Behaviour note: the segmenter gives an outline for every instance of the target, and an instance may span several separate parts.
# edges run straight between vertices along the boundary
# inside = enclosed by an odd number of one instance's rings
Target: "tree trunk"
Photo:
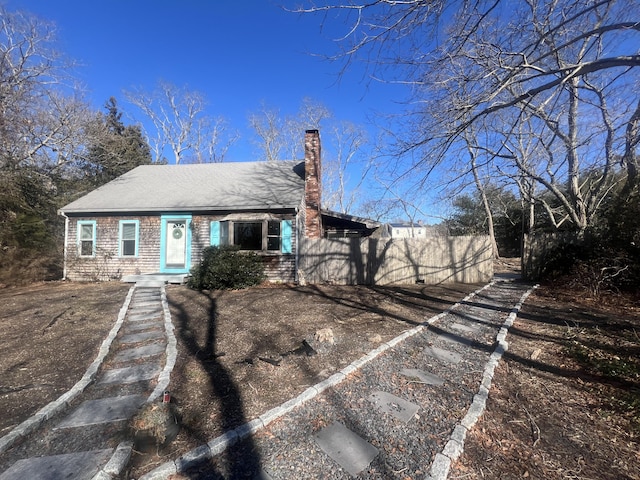
[[[485,192],[484,187],[480,181],[477,171],[477,168],[474,155],[472,153],[471,158],[472,158],[471,165],[475,183],[480,193],[487,220],[488,230],[494,259],[499,259],[499,252],[495,236],[493,217],[487,197]]]

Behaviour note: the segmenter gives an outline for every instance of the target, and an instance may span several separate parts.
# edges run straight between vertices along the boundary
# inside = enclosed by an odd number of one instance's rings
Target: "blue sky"
[[[287,114],[294,114],[304,97],[309,97],[328,107],[338,119],[364,124],[372,112],[386,112],[395,109],[401,93],[397,87],[369,82],[356,67],[339,78],[339,64],[321,57],[336,52],[334,39],[346,33],[347,26],[331,22],[331,30],[321,28],[322,17],[318,15],[302,15],[285,11],[279,5],[295,6],[298,1],[243,0],[5,0],[9,9],[28,11],[56,24],[60,50],[83,65],[76,72],[88,89],[89,100],[100,109],[111,95],[116,97],[126,113],[135,113],[134,107],[126,104],[122,91],[136,87],[152,92],[159,79],[205,93],[209,103],[209,115],[226,117],[231,127],[241,131],[241,139],[229,153],[229,160],[251,160],[253,147],[248,147],[248,114],[258,111],[262,102]]]
[[[101,109],[110,96],[116,97],[126,116],[133,116],[132,121],[142,121],[143,117],[135,107],[127,103],[122,91],[137,88],[151,93],[160,80],[203,93],[209,102],[208,116],[225,118],[230,128],[240,133],[240,138],[227,153],[226,161],[249,161],[259,159],[247,116],[260,110],[261,103],[279,110],[282,115],[294,115],[304,98],[308,97],[326,106],[338,120],[365,126],[373,139],[378,133],[368,120],[400,111],[407,92],[401,86],[371,81],[365,74],[364,65],[354,64],[340,76],[341,63],[329,61],[326,56],[337,52],[336,40],[348,32],[350,24],[334,19],[323,25],[323,15],[299,14],[286,11],[280,5],[295,8],[300,0],[5,0],[8,9],[26,11],[56,24],[59,50],[81,64],[74,75],[86,85],[88,99],[96,109]],[[364,186],[361,199],[378,196],[376,183],[369,183]],[[351,182],[357,182],[360,173],[350,172]]]

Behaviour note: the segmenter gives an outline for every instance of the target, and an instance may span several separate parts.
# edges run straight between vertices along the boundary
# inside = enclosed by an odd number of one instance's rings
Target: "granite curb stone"
[[[129,462],[133,446],[132,442],[128,441],[122,441],[116,448],[111,457],[104,466],[91,480],[111,480],[115,477],[119,476]]]
[[[442,454],[437,454],[431,466],[427,480],[446,480],[450,469],[451,461],[455,461],[463,453],[466,434],[477,422],[484,412],[489,394],[495,369],[499,361],[508,348],[506,337],[509,328],[513,323],[522,306],[528,297],[537,287],[536,285],[527,290],[521,297],[519,301],[508,316],[496,337],[496,346],[485,366],[482,381],[477,393],[474,397],[472,403],[463,419],[455,428]],[[502,340],[497,338],[502,335]]]
[[[170,375],[175,365],[177,357],[177,341],[174,332],[174,327],[171,319],[171,315],[166,294],[166,289],[164,285],[160,288],[160,295],[164,319],[165,333],[167,339],[166,352],[166,360],[164,368],[159,376],[157,384],[155,388],[146,401],[150,402],[160,397],[169,385],[170,379]]]

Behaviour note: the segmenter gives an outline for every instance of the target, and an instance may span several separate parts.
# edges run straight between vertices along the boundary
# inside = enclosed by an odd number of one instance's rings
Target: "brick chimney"
[[[307,130],[305,133],[305,236],[308,238],[322,238],[321,205],[321,150],[319,130]]]

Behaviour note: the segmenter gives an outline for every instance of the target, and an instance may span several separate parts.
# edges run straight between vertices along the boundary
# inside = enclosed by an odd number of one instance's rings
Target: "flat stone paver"
[[[438,376],[429,372],[423,370],[417,369],[405,369],[400,370],[402,375],[411,379],[416,379],[421,382],[430,385],[439,386],[443,384],[444,380]]]
[[[132,307],[129,311],[129,315],[134,316],[147,315],[152,314],[161,315],[162,311],[161,305],[154,305],[153,307],[145,308]]]
[[[153,320],[148,320],[136,322],[130,322],[126,323],[124,328],[126,332],[134,332],[144,330],[146,329],[159,328],[163,327],[163,322],[159,321],[159,319],[151,319]]]
[[[138,295],[134,296],[132,301],[132,305],[136,305],[139,303],[146,303],[155,302],[156,304],[160,304],[161,300],[162,297],[158,294],[141,294],[143,295]]]
[[[483,298],[481,299],[473,300],[468,304],[471,309],[477,309],[485,311],[483,312],[500,310],[503,308],[503,304],[497,301],[490,299]]]
[[[469,339],[458,334],[446,332],[438,335],[437,338],[446,342],[453,343],[457,343],[462,345],[469,346],[473,344],[473,340]]]
[[[165,335],[163,330],[152,330],[152,331],[130,334],[125,335],[119,340],[121,344],[125,344],[136,343],[151,340],[155,340],[164,339]]]
[[[112,397],[95,400],[89,400],[82,403],[67,417],[54,428],[58,429],[77,427],[119,421],[128,419],[145,401],[147,397],[140,395],[129,395],[125,396]]]
[[[476,325],[469,325],[455,322],[451,324],[451,328],[455,330],[467,333],[476,333],[479,331],[479,327]]]
[[[137,299],[133,298],[131,310],[140,309],[151,309],[160,308],[161,304],[159,300],[143,299]]]
[[[135,322],[144,321],[152,319],[157,319],[162,317],[162,313],[163,312],[159,311],[158,312],[154,312],[138,314],[132,314],[127,317],[128,321],[131,322]]]
[[[274,480],[272,476],[263,468],[253,480]]]
[[[444,349],[432,346],[430,346],[424,349],[426,354],[446,363],[456,364],[460,362],[462,358],[460,354]]]
[[[382,391],[374,391],[367,399],[372,402],[379,411],[391,415],[402,422],[405,423],[412,419],[419,409],[419,406],[393,394]]]
[[[164,286],[167,282],[163,280],[141,280],[136,282],[137,287],[160,287]]]
[[[486,315],[487,313],[485,309],[484,315],[476,315],[469,312],[452,312],[452,314],[463,319],[471,322],[475,322],[478,326],[487,324]]]
[[[313,435],[316,442],[322,450],[352,476],[357,476],[361,471],[365,469],[378,454],[378,449],[366,441],[339,422],[334,422],[333,424],[321,430]]]
[[[141,381],[150,380],[160,373],[160,366],[155,363],[150,363],[115,369],[106,370],[98,382],[98,384],[110,384],[114,383],[123,384],[135,383]]]
[[[159,288],[143,289],[137,288],[135,293],[134,298],[155,298],[160,299],[161,297],[161,293]]]
[[[138,347],[126,349],[119,352],[115,355],[113,360],[116,362],[120,362],[129,361],[152,356],[160,354],[165,352],[165,346],[160,343],[153,343],[155,344],[146,345]]]
[[[98,471],[101,466],[109,460],[113,451],[112,449],[89,451],[51,456],[30,458],[20,460],[15,463],[0,476],[0,480],[58,480],[67,479],[80,480],[91,479]]]

